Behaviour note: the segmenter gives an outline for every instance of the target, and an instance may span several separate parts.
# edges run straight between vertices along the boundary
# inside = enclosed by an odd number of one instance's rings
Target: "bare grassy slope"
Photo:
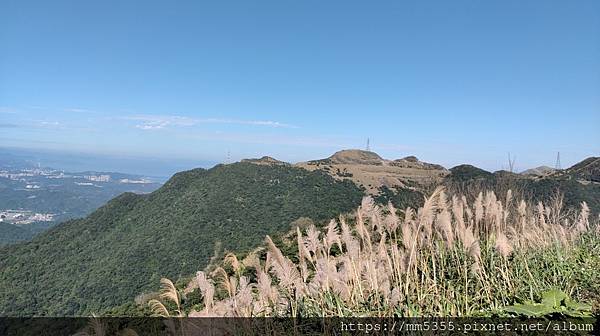
[[[600,158],[592,157],[584,160],[570,168],[552,173],[542,174],[518,174],[505,171],[489,172],[471,165],[459,165],[448,170],[439,165],[423,162],[412,156],[396,160],[386,160],[375,153],[359,150],[342,150],[325,159],[297,163],[296,166],[312,171],[320,170],[340,180],[350,180],[380,201],[386,202],[390,199],[397,207],[416,206],[421,205],[422,196],[429,193],[439,185],[443,185],[453,192],[461,193],[472,199],[482,190],[491,190],[503,194],[511,189],[522,197],[532,201],[546,201],[558,192],[565,193],[565,205],[570,208],[576,207],[583,201],[587,202],[593,213],[598,213],[600,209]]]
[[[420,189],[425,186],[441,182],[441,178],[450,172],[441,166],[422,162],[413,157],[395,160],[385,160],[375,153],[361,150],[343,150],[336,153],[326,159],[297,163],[296,166],[311,170],[323,170],[338,179],[349,179],[366,190],[369,194],[378,195],[383,187],[391,189],[396,188]]]
[[[556,169],[546,166],[539,166],[539,167],[528,169],[522,172],[520,173],[524,175],[543,176],[550,175],[556,171]]]

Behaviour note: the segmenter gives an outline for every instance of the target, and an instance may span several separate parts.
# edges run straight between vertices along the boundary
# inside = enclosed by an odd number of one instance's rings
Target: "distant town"
[[[68,219],[82,217],[89,213],[121,193],[128,192],[143,194],[153,191],[162,184],[146,177],[115,172],[110,173],[89,171],[72,173],[61,169],[48,168],[21,162],[16,165],[0,165],[0,223],[11,224],[25,228],[47,228]]]
[[[27,177],[45,177],[49,179],[82,179],[94,182],[116,182],[124,184],[150,184],[154,182],[146,178],[130,179],[132,178],[120,178],[114,181],[111,175],[106,174],[94,175],[81,175],[65,173],[64,171],[58,170],[37,168],[35,169],[24,169],[11,171],[9,170],[0,170],[0,177],[6,178],[15,181],[27,182]],[[37,189],[41,186],[33,184],[28,184],[24,187],[27,189]],[[79,185],[96,185],[92,183],[86,184],[87,183],[75,182]]]
[[[55,214],[45,213],[35,213],[31,211],[25,210],[0,210],[0,222],[5,222],[10,224],[21,225],[26,225],[38,222],[49,222],[54,221]]]

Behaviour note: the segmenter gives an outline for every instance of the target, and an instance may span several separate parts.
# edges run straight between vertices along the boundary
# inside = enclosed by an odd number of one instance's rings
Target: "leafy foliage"
[[[392,189],[385,186],[381,188],[380,194],[376,196],[374,200],[379,203],[385,204],[389,201],[397,208],[401,209],[405,209],[408,207],[419,207],[423,205],[424,196],[421,192],[406,188],[396,188]]]
[[[450,177],[455,180],[461,181],[465,181],[478,178],[489,178],[493,176],[493,174],[489,172],[471,165],[465,165],[461,165],[454,167],[450,169],[451,173]]]
[[[26,228],[6,223],[0,221],[0,246],[30,239],[33,237],[33,233]]]
[[[362,193],[353,183],[337,181],[321,172],[309,172],[299,168],[238,163],[230,165],[220,165],[208,170],[198,169],[176,174],[160,189],[149,195],[123,194],[84,219],[65,222],[34,238],[31,242],[4,247],[0,251],[0,315],[46,315],[57,316],[99,313],[132,301],[135,295],[155,289],[155,284],[163,277],[177,278],[205,267],[213,257],[225,250],[247,251],[259,244],[266,235],[289,230],[291,222],[301,217],[309,217],[318,222],[350,210],[360,203]]]
[[[592,315],[592,306],[590,305],[581,303],[571,299],[566,293],[556,289],[552,289],[541,294],[541,303],[528,302],[505,307],[501,310],[516,315],[521,315],[529,317],[538,317],[555,314],[561,314],[573,317],[583,317]]]

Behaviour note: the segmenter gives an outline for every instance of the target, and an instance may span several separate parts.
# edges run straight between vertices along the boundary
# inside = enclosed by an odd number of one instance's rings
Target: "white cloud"
[[[144,130],[155,130],[162,129],[167,125],[165,124],[154,124],[149,123],[145,124],[141,124],[134,126],[137,128]]]
[[[188,127],[200,124],[208,124],[212,123],[260,126],[279,128],[298,128],[295,126],[276,121],[264,120],[246,120],[238,119],[216,118],[210,118],[196,119],[182,116],[148,115],[137,115],[120,118],[122,119],[141,122],[135,125],[136,128],[144,130],[158,130],[170,127]]]
[[[93,113],[94,111],[88,109],[82,108],[64,108],[66,109],[62,109],[67,112],[82,113]]]
[[[143,115],[138,115],[134,116],[123,117],[122,119],[136,121],[141,123],[136,124],[135,127],[144,130],[156,130],[163,129],[169,126],[175,126],[186,127],[193,126],[198,123],[190,118],[178,116],[165,116]]]
[[[56,121],[41,121],[39,122],[41,126],[46,126],[53,127],[60,126],[60,123]]]
[[[17,111],[13,108],[8,107],[0,106],[0,113],[3,114],[17,114]]]
[[[246,125],[265,126],[279,128],[297,128],[296,126],[275,121],[263,120],[251,120],[229,119],[209,118],[207,119],[198,119],[197,121],[200,123],[212,123],[235,124]]]
[[[86,108],[76,107],[67,107],[69,108],[57,107],[53,108],[51,107],[36,105],[28,105],[30,106],[25,106],[26,109],[33,110],[42,110],[54,112],[55,111],[59,111],[75,113],[95,113],[95,111]]]
[[[51,129],[64,129],[65,125],[57,121],[38,120],[34,120],[34,127],[38,128]]]

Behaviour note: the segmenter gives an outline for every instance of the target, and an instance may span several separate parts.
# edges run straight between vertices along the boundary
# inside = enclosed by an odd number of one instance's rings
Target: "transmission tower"
[[[370,140],[371,139],[367,138],[366,147],[366,151],[370,151]]]
[[[224,163],[228,164],[231,163],[231,157],[230,150],[227,151],[226,162]]]
[[[561,167],[560,155],[560,152],[557,152],[556,162],[555,165],[555,169],[559,170],[563,169]]]
[[[512,172],[510,173],[514,172],[514,165],[516,157],[514,155],[511,160],[511,155],[509,151],[508,156],[509,171]]]

